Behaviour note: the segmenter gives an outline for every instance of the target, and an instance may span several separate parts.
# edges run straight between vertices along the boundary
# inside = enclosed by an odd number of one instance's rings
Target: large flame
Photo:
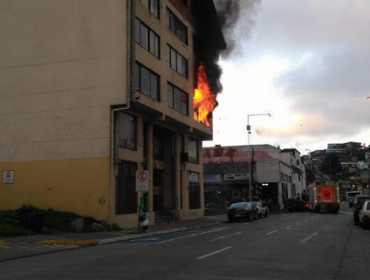
[[[209,127],[211,125],[210,120],[210,115],[214,109],[216,107],[217,103],[215,99],[215,95],[211,92],[205,72],[204,66],[201,64],[198,69],[197,76],[197,87],[194,92],[194,119],[199,122],[204,124]]]

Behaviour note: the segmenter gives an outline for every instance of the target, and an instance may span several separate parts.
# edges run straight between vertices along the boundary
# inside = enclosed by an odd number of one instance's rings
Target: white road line
[[[298,222],[294,225],[301,225],[301,222]]]
[[[318,234],[319,233],[315,232],[314,233],[303,239],[298,243],[302,243],[300,244],[306,244],[310,239]]]
[[[183,236],[167,240],[165,240],[161,242],[158,243],[160,244],[173,241],[186,238],[192,237],[205,234],[219,231],[231,228],[229,227],[224,227],[222,228],[218,228],[214,230],[204,232],[188,235]]]
[[[209,241],[211,242],[222,239],[233,236],[239,235],[245,232],[243,232],[242,230],[242,232],[238,232],[233,234],[228,235],[219,237],[211,240]]]
[[[292,223],[291,225],[287,225],[286,228],[286,229],[290,230],[293,225]]]
[[[268,233],[265,234],[268,235],[269,235],[279,231],[280,230],[276,230],[272,231]]]
[[[350,215],[354,214],[350,212],[339,211],[339,213]]]
[[[208,257],[222,252],[230,249],[234,247],[233,246],[229,246],[227,247],[226,247],[217,251],[210,253],[209,254],[198,257],[195,259],[200,259],[198,260],[204,259]]]

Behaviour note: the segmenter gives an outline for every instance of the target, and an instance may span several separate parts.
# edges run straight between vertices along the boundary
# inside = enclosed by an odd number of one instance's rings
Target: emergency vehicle
[[[340,193],[339,186],[335,184],[312,184],[308,186],[309,198],[308,205],[309,211],[318,212],[325,212],[338,213],[340,206]]]

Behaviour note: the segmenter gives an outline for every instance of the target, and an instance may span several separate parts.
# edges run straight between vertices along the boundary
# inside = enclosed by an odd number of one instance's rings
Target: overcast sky
[[[241,0],[242,6],[240,18],[234,30],[234,35],[238,38],[236,47],[231,55],[221,61],[223,72],[222,81],[224,90],[218,97],[219,106],[214,112],[214,141],[204,142],[204,146],[220,145],[243,145],[248,143],[246,128],[248,114],[271,113],[273,117],[263,116],[249,118],[252,127],[251,144],[269,144],[283,148],[296,148],[304,154],[317,149],[325,149],[328,143],[338,143],[353,141],[370,144],[370,102],[366,99],[370,94],[370,0],[301,0],[262,0],[254,11],[246,8],[246,1]]]

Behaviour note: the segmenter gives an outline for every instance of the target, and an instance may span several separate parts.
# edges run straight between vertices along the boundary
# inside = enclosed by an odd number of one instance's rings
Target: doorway
[[[163,211],[163,204],[164,200],[163,193],[163,170],[154,169],[153,174],[154,174],[153,179],[153,209],[155,212],[159,211]]]

